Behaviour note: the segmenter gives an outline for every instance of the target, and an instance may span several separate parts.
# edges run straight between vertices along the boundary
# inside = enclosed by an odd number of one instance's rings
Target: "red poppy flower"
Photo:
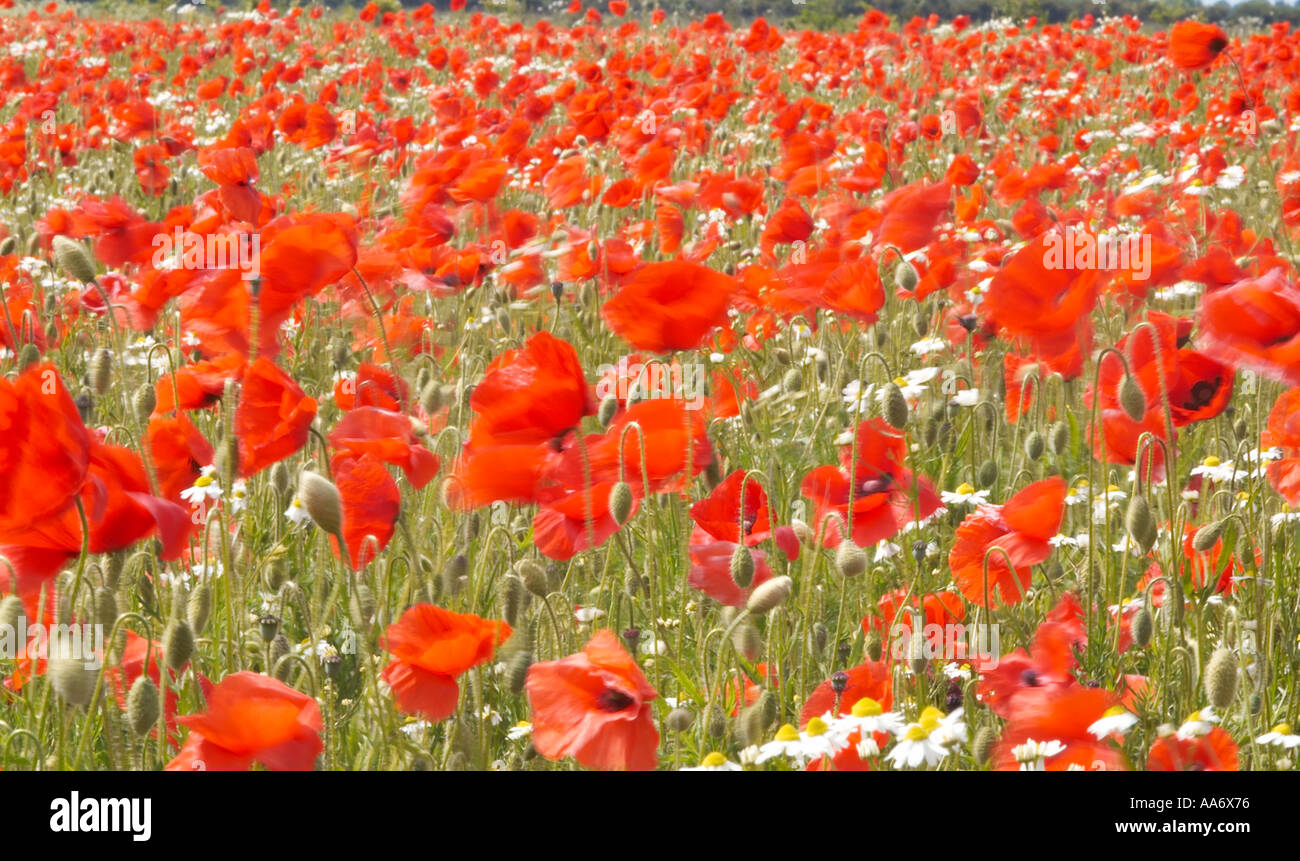
[[[178,409],[187,410],[206,408],[216,403],[223,395],[227,380],[241,376],[245,361],[240,354],[231,353],[214,360],[206,360],[186,365],[172,374],[161,375],[155,384],[155,416],[166,415]]]
[[[255,151],[247,147],[231,148],[217,148],[200,151],[198,160],[200,168],[207,178],[218,184],[219,188],[218,194],[221,204],[233,219],[257,225],[262,208],[261,194],[251,186],[259,177]]]
[[[401,467],[412,487],[417,490],[423,488],[436,474],[440,465],[439,457],[421,443],[410,418],[402,414],[377,407],[360,407],[349,412],[341,419],[329,436],[330,444],[353,455],[369,454],[386,463]]]
[[[496,647],[510,637],[512,630],[505,622],[488,620],[469,614],[457,614],[426,602],[409,607],[397,622],[388,627],[381,646],[394,656],[381,675],[390,686],[399,709],[406,714],[418,714],[431,721],[443,720],[455,713],[459,692],[456,677],[491,659]]]
[[[851,510],[852,539],[859,546],[868,547],[893,537],[917,517],[924,519],[940,508],[939,496],[928,479],[914,475],[903,466],[906,450],[905,437],[878,417],[859,423],[856,432],[858,442],[855,465],[852,444],[842,446],[840,457],[842,468],[823,466],[814,468],[803,479],[800,493],[814,501],[816,516],[815,528],[820,535],[825,525],[823,544],[829,547],[837,547],[842,539],[842,532],[849,527]]]
[[[609,328],[636,348],[658,353],[694,349],[718,326],[725,322],[727,310],[737,289],[737,282],[731,277],[699,264],[685,261],[669,261],[644,265],[625,279],[618,293],[602,306],[602,316]]]
[[[368,361],[361,363],[355,375],[341,379],[334,385],[334,402],[341,410],[348,411],[361,407],[371,406],[390,411],[403,411],[403,403],[409,396],[409,387],[405,381],[397,377],[385,366]]]
[[[1032,565],[1043,562],[1053,551],[1049,539],[1059,532],[1067,489],[1065,481],[1058,476],[1030,484],[1002,505],[982,505],[966,517],[957,530],[949,561],[955,583],[969,601],[990,609],[1020,603],[1030,582]],[[987,581],[984,571],[987,555]]]
[[[653,770],[656,766],[659,735],[652,718],[650,702],[659,696],[632,657],[625,651],[612,631],[598,630],[581,652],[556,661],[532,664],[524,684],[530,701],[533,745],[539,754],[554,761],[571,755],[584,767],[602,770]]]
[[[90,462],[90,437],[74,403],[52,363],[30,365],[14,382],[0,378],[0,544],[28,530],[32,524],[61,514],[72,506],[86,480]]]
[[[628,481],[637,497],[649,492],[674,492],[683,490],[694,476],[703,470],[712,460],[712,449],[702,411],[689,409],[687,403],[678,397],[640,401],[626,410],[611,423],[604,434],[588,435],[585,442],[586,465],[583,464],[583,447],[574,445],[565,450],[562,466],[555,476],[573,489],[582,486],[588,471],[592,482]]]
[[[1268,417],[1266,430],[1261,434],[1261,448],[1280,447],[1284,456],[1266,465],[1266,474],[1272,487],[1292,506],[1300,506],[1300,388],[1292,388],[1280,394],[1274,404]]]
[[[885,711],[892,707],[892,675],[888,664],[883,661],[867,661],[844,672],[847,677],[841,694],[836,695],[834,679],[826,679],[809,696],[800,712],[800,725],[805,726],[813,717],[820,717],[827,713],[842,715],[851,713],[853,706],[860,700],[865,698],[875,700]]]
[[[267,467],[294,454],[305,444],[317,410],[316,400],[306,396],[291,377],[264,356],[245,369],[235,420],[235,430],[239,448],[239,463],[241,475],[250,476]]]
[[[564,561],[583,551],[602,544],[621,528],[610,512],[609,499],[615,483],[606,481],[593,486],[587,491],[561,492],[557,498],[547,500],[533,519],[533,537],[535,545],[541,553],[549,558]],[[630,516],[635,514],[638,502],[634,498]]]
[[[578,425],[582,418],[595,412],[595,404],[575,350],[570,344],[544,331],[530,338],[522,348],[504,353],[491,363],[482,382],[474,388],[469,404],[475,415],[470,427],[470,438],[474,445],[512,444],[545,442],[561,436]]]
[[[1158,739],[1153,743],[1148,756],[1147,769],[1153,771],[1236,771],[1238,767],[1238,748],[1232,737],[1222,727],[1214,726],[1205,736],[1183,737],[1177,734]]]
[[[156,416],[149,422],[147,433],[150,454],[162,494],[165,498],[180,501],[180,493],[193,485],[201,473],[201,468],[212,463],[214,452],[212,446],[184,413],[170,417]]]
[[[1264,376],[1293,385],[1300,385],[1300,289],[1286,279],[1281,269],[1274,269],[1262,277],[1245,279],[1227,287],[1209,292],[1203,297],[1198,321],[1200,346],[1205,354],[1228,364],[1252,370]]]
[[[314,699],[269,676],[243,670],[226,677],[208,693],[206,712],[178,718],[178,722],[191,730],[182,750],[165,768],[171,771],[244,771],[256,762],[273,771],[312,770],[317,757],[324,748],[320,736],[322,722],[319,707]]]
[[[1171,62],[1179,68],[1194,70],[1209,67],[1229,43],[1227,35],[1219,26],[1188,20],[1179,22],[1172,27],[1169,35],[1168,56]]]
[[[331,471],[340,495],[342,519],[340,527],[347,550],[347,557],[354,570],[364,569],[391,540],[401,504],[400,492],[395,481],[376,456],[366,453],[359,456],[347,454],[336,455],[331,461]],[[337,539],[331,536],[331,543],[337,553]]]
[[[1074,649],[1086,643],[1086,637],[1082,636],[1082,628],[1063,621],[1049,619],[1040,624],[1027,651],[1022,649],[1002,657],[996,666],[982,669],[977,694],[980,700],[998,715],[1006,718],[1010,717],[1017,698],[1021,695],[1049,688],[1069,687],[1078,684],[1073,672],[1076,665]]]
[[[178,673],[168,668],[168,685],[161,682],[160,668],[163,656],[162,642],[151,641],[128,629],[126,633],[126,644],[119,664],[105,669],[107,683],[112,686],[113,694],[119,708],[125,710],[127,695],[137,679],[146,673],[145,664],[148,659],[147,675],[161,689],[163,697],[163,714],[169,742],[174,746],[180,744],[176,734],[176,714],[179,696],[172,682]],[[197,674],[202,694],[207,699],[213,687],[212,683],[201,674]],[[156,729],[150,732],[151,737],[157,737]],[[180,672],[190,665],[186,662]]]
[[[1081,686],[1064,688],[1054,687],[1038,688],[1017,698],[1010,712],[1010,718],[993,753],[994,762],[999,770],[1020,770],[1022,763],[1016,756],[1015,749],[1031,740],[1039,742],[1054,740],[1063,744],[1066,749],[1043,760],[1043,769],[1050,771],[1063,771],[1078,768],[1089,770],[1123,770],[1125,766],[1122,755],[1108,740],[1099,740],[1089,732],[1089,727],[1104,716],[1107,709],[1116,704],[1119,697],[1111,691]]]

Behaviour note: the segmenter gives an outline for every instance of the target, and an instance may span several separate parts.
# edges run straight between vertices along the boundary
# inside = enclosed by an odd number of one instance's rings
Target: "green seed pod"
[[[882,414],[888,424],[896,429],[901,429],[906,426],[909,416],[909,410],[906,399],[898,385],[891,381],[884,385],[884,396],[882,402]]]
[[[137,594],[143,606],[152,612],[157,608],[157,600],[155,588],[152,578],[147,574],[143,574],[136,579],[136,588]]]
[[[803,378],[801,370],[796,368],[792,368],[785,373],[782,378],[782,390],[788,393],[795,393],[801,391],[803,387]]]
[[[468,558],[461,553],[448,559],[443,568],[440,577],[443,591],[450,595],[454,595],[460,592],[468,571]]]
[[[770,690],[764,689],[754,705],[761,711],[765,723],[767,727],[773,726],[777,721],[779,710],[779,704],[776,697]]]
[[[619,481],[611,490],[609,498],[609,510],[612,517],[617,524],[623,526],[631,516],[634,500],[630,486],[625,482]]]
[[[195,640],[194,632],[187,619],[173,618],[165,632],[163,642],[164,659],[170,669],[177,672],[188,662],[194,650]]]
[[[1121,406],[1127,415],[1135,422],[1141,422],[1145,415],[1147,407],[1146,396],[1134,378],[1130,375],[1126,375],[1121,383],[1118,394]]]
[[[27,625],[25,619],[25,610],[21,599],[16,594],[10,594],[0,601],[0,626],[6,630],[15,631],[20,636],[25,636]]]
[[[314,472],[305,471],[299,476],[298,495],[308,515],[317,526],[330,535],[338,534],[341,528],[341,499],[337,486],[322,475]]]
[[[35,344],[28,342],[23,345],[19,352],[17,362],[17,368],[20,372],[28,367],[41,361],[41,354],[39,349]]]
[[[1154,632],[1154,625],[1152,616],[1148,609],[1144,606],[1137,611],[1133,618],[1131,628],[1134,645],[1139,649],[1144,648],[1150,643]]]
[[[602,428],[606,428],[613,420],[617,412],[619,405],[618,398],[610,396],[603,399],[599,405],[598,414],[598,422]]]
[[[269,475],[271,485],[280,500],[287,500],[290,492],[290,474],[287,466],[284,461],[278,461],[270,468]]]
[[[94,616],[96,623],[102,626],[106,630],[110,630],[118,617],[118,609],[115,591],[105,586],[98,586],[94,588],[93,597],[95,608]]]
[[[83,244],[63,235],[58,235],[53,238],[51,245],[55,260],[64,272],[84,283],[96,282],[96,269],[93,256]]]
[[[868,657],[873,661],[880,661],[883,654],[883,643],[882,639],[878,633],[874,632],[867,637],[865,647],[865,651]]]
[[[92,357],[87,367],[87,379],[91,389],[96,395],[102,397],[108,390],[112,380],[113,360],[113,353],[106,348],[100,348]]]
[[[196,635],[201,635],[210,616],[211,608],[211,588],[207,582],[199,582],[189,597],[186,614],[191,627]]]
[[[829,633],[827,627],[822,622],[818,622],[813,625],[812,636],[813,649],[816,656],[820,658],[825,652],[829,637]]]
[[[47,671],[54,691],[66,702],[72,705],[85,707],[90,703],[98,673],[98,668],[88,668],[86,660],[82,657],[70,654],[57,657],[51,656],[47,665]]]
[[[505,575],[502,579],[501,591],[502,609],[502,618],[513,628],[518,627],[522,610],[525,602],[526,588],[521,578],[512,573]]]
[[[538,598],[545,598],[549,592],[549,582],[545,569],[535,561],[526,558],[516,565],[516,570],[528,591]]]
[[[427,414],[431,415],[436,412],[442,405],[442,395],[441,384],[435,380],[431,380],[422,388],[420,399],[421,406]]]
[[[1062,421],[1054,422],[1049,428],[1048,433],[1048,447],[1052,454],[1058,457],[1062,456],[1067,450],[1070,437],[1068,425]]]
[[[290,645],[285,633],[280,633],[270,642],[270,649],[268,658],[270,665],[269,669],[272,676],[285,683],[292,670],[294,662],[284,660],[290,653]]]
[[[1138,547],[1141,554],[1146,554],[1155,543],[1158,533],[1156,523],[1146,499],[1142,494],[1134,493],[1130,498],[1125,519],[1126,528],[1131,538]]]
[[[0,243],[0,256],[8,256],[13,254],[17,244],[16,239],[12,234],[4,238]]]
[[[1199,553],[1209,552],[1220,539],[1226,527],[1227,519],[1212,522],[1199,528],[1193,537],[1192,544],[1194,550]]]
[[[1233,423],[1233,432],[1235,437],[1238,442],[1246,438],[1249,434],[1249,427],[1247,423],[1244,419],[1239,419]]]
[[[738,544],[733,552],[730,562],[730,574],[733,581],[737,586],[743,589],[748,587],[752,582],[755,570],[755,564],[751,551],[743,544]]]
[[[1043,456],[1045,448],[1045,443],[1042,434],[1037,431],[1032,431],[1027,436],[1024,443],[1024,450],[1028,458],[1032,461],[1036,461]]]
[[[350,612],[353,622],[362,630],[368,629],[376,611],[377,603],[370,588],[364,583],[358,583],[352,593],[349,605]]]
[[[747,603],[747,608],[753,615],[762,615],[774,609],[788,599],[791,593],[793,584],[791,578],[787,576],[779,576],[765,581],[752,591]]]
[[[999,468],[997,462],[992,459],[988,459],[980,465],[976,478],[981,489],[987,489],[992,487],[997,480],[999,475]]]
[[[929,316],[919,309],[913,317],[913,329],[918,338],[923,338],[929,333]]]
[[[137,420],[142,423],[147,422],[156,407],[157,398],[154,387],[146,383],[136,389],[132,396],[132,408]]]
[[[850,578],[859,576],[865,572],[868,566],[868,560],[865,552],[850,539],[844,538],[836,549],[835,558],[836,568],[843,577]]]
[[[264,644],[270,643],[279,632],[281,619],[271,614],[266,614],[259,618],[258,623],[259,635]]]
[[[688,731],[693,724],[695,716],[691,710],[678,706],[671,711],[665,720],[665,724],[666,728],[675,733],[682,733]]]
[[[932,418],[923,426],[922,433],[922,440],[926,448],[931,448],[938,444],[940,424],[937,419]]]
[[[511,657],[507,667],[508,689],[512,695],[519,696],[524,692],[528,670],[532,664],[532,654],[527,650],[521,650]]]
[[[919,273],[913,264],[905,260],[901,260],[895,268],[894,277],[896,286],[901,290],[909,292],[914,290],[919,281]]]
[[[986,764],[989,760],[997,739],[995,732],[989,727],[983,727],[976,733],[971,746],[971,751],[974,758],[980,765]]]
[[[761,651],[762,645],[761,636],[756,626],[748,623],[743,623],[732,630],[732,640],[736,650],[750,661],[756,660]]]
[[[1204,670],[1204,685],[1211,705],[1221,714],[1228,710],[1236,696],[1238,685],[1238,664],[1236,656],[1228,648],[1220,647],[1214,651]]]
[[[160,698],[157,686],[147,674],[142,673],[133,684],[127,695],[126,704],[126,711],[128,723],[132,731],[138,736],[144,736],[156,725],[160,710]]]

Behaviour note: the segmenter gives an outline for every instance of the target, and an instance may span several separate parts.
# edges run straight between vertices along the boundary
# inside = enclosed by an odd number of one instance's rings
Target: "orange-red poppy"
[[[1190,70],[1202,69],[1211,65],[1229,44],[1227,34],[1217,25],[1188,20],[1179,22],[1172,27],[1169,35],[1168,56],[1171,62],[1177,67]]]
[[[1152,745],[1147,762],[1147,769],[1151,771],[1236,771],[1238,767],[1238,748],[1231,736],[1222,727],[1214,726],[1205,735],[1188,737],[1176,734],[1157,739]]]
[[[1029,586],[1032,565],[1043,562],[1052,552],[1049,540],[1059,532],[1067,489],[1065,481],[1059,477],[1052,477],[1029,485],[1002,505],[982,505],[968,515],[957,529],[949,560],[954,580],[962,594],[971,602],[990,609],[1019,604]]]
[[[267,467],[294,454],[306,443],[317,409],[316,400],[306,396],[293,378],[263,356],[245,369],[235,416],[235,432],[238,443],[240,474],[250,476]]]
[[[532,742],[538,754],[555,761],[572,755],[584,767],[601,770],[652,770],[656,767],[659,736],[652,717],[650,703],[659,696],[611,630],[598,630],[581,652],[556,661],[536,663],[529,668],[525,685],[531,708]]]
[[[618,293],[602,306],[602,317],[611,330],[638,349],[659,353],[695,349],[715,327],[723,324],[737,286],[734,278],[700,264],[683,261],[668,261],[643,265],[625,279]]]

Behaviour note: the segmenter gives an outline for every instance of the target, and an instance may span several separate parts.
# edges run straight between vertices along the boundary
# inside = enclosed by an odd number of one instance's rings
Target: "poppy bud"
[[[619,481],[611,490],[608,503],[610,515],[619,526],[624,525],[630,517],[634,499],[630,486],[625,482]]]
[[[34,344],[29,342],[24,344],[18,355],[17,364],[17,368],[20,372],[33,364],[38,363],[41,359],[41,354],[39,348]]]
[[[695,716],[693,712],[688,709],[679,706],[673,709],[668,715],[665,720],[665,725],[671,732],[680,733],[688,731],[693,724]]]
[[[210,615],[211,605],[211,588],[207,582],[199,582],[189,597],[187,608],[187,616],[190,624],[196,634],[202,634]]]
[[[278,461],[269,469],[269,474],[270,482],[274,491],[280,499],[285,499],[288,497],[290,488],[290,476],[287,465],[282,461]]]
[[[722,737],[726,731],[726,717],[721,707],[715,703],[710,710],[709,721],[707,728],[708,734],[713,737]]]
[[[607,427],[614,418],[619,406],[618,398],[610,396],[603,399],[599,405],[598,414],[598,422],[602,428]]]
[[[1119,401],[1126,414],[1135,422],[1140,422],[1145,417],[1147,406],[1146,397],[1141,388],[1131,375],[1126,375],[1121,383],[1119,390]]]
[[[512,656],[507,666],[507,672],[508,688],[512,695],[518,696],[523,693],[528,670],[532,664],[532,654],[526,649],[518,652]]]
[[[499,306],[496,310],[494,315],[497,323],[505,334],[509,334],[511,330],[511,320],[507,306]]]
[[[94,588],[95,621],[106,629],[110,629],[117,619],[118,611],[116,596],[113,590],[104,586],[98,586]]]
[[[1031,431],[1025,439],[1024,448],[1027,457],[1032,461],[1036,461],[1044,454],[1045,444],[1042,434],[1037,431]]]
[[[545,598],[549,592],[549,585],[546,573],[540,564],[532,560],[523,560],[516,565],[516,570],[528,591],[538,598]]]
[[[915,675],[920,676],[926,673],[928,662],[926,651],[926,638],[919,627],[911,635],[908,646],[908,655],[909,665]]]
[[[52,239],[51,247],[56,261],[62,270],[83,283],[93,283],[96,279],[95,263],[93,257],[87,248],[79,242],[63,235],[57,235]]]
[[[811,529],[806,522],[796,519],[791,520],[790,527],[801,546],[811,546],[815,539]]]
[[[298,496],[311,520],[324,531],[333,535],[338,534],[341,528],[341,498],[337,487],[325,477],[310,471],[304,471],[299,475]]]
[[[1195,552],[1206,552],[1211,550],[1220,539],[1226,527],[1227,519],[1212,522],[1198,529],[1192,540],[1192,546]]]
[[[1226,712],[1231,705],[1236,694],[1238,685],[1238,663],[1235,655],[1228,648],[1220,647],[1214,651],[1205,668],[1204,675],[1204,685],[1211,705],[1221,713]]]
[[[906,399],[898,385],[891,381],[884,385],[884,396],[882,402],[882,413],[887,423],[896,429],[901,429],[906,426],[909,416],[909,410]]]
[[[156,407],[156,395],[154,387],[146,383],[140,386],[134,393],[132,397],[132,409],[139,422],[146,422]]]
[[[923,338],[929,333],[929,317],[922,311],[918,309],[913,318],[913,329],[918,338]]]
[[[1157,528],[1148,503],[1142,494],[1134,493],[1130,499],[1125,518],[1126,529],[1142,554],[1147,553],[1155,543],[1157,536]]]
[[[340,338],[335,340],[332,346],[332,362],[335,369],[340,370],[347,366],[352,354],[351,347],[345,339]]]
[[[550,285],[550,291],[553,298],[557,304],[561,302],[563,298],[565,289],[564,284],[559,281],[552,281]]]
[[[1137,611],[1133,618],[1131,625],[1132,636],[1134,645],[1139,648],[1145,648],[1151,641],[1154,631],[1153,619],[1148,609],[1144,606]]]
[[[7,256],[13,254],[17,244],[16,239],[12,234],[4,238],[0,243],[0,256]]]
[[[1245,420],[1239,418],[1233,425],[1234,436],[1238,442],[1246,438],[1249,433],[1249,427]]]
[[[194,631],[187,620],[174,618],[165,631],[163,641],[163,651],[166,664],[174,671],[179,671],[189,660],[193,652],[195,644]]]
[[[883,653],[883,643],[882,639],[878,633],[873,632],[867,638],[865,647],[865,651],[868,657],[873,661],[879,661]]]
[[[827,627],[821,621],[814,624],[812,631],[812,637],[813,651],[818,658],[824,653],[828,642],[829,634]]]
[[[803,387],[802,372],[796,368],[792,368],[783,375],[781,385],[784,392],[791,393],[799,392]]]
[[[526,591],[523,581],[514,573],[503,576],[501,585],[502,617],[513,629],[519,626],[519,616],[524,604]]]
[[[349,606],[353,621],[359,628],[367,629],[376,612],[376,601],[370,588],[365,583],[358,583],[352,594]]]
[[[1068,425],[1065,422],[1059,421],[1054,423],[1049,427],[1048,434],[1048,446],[1052,454],[1059,457],[1065,453],[1068,446],[1070,437]]]
[[[258,622],[259,626],[259,635],[264,643],[269,643],[279,632],[280,619],[272,614],[266,614],[259,618]]]
[[[939,427],[939,421],[932,417],[924,426],[922,432],[922,441],[927,448],[933,447],[938,443]]]
[[[737,651],[750,661],[755,661],[761,651],[762,646],[761,635],[756,626],[746,622],[732,630],[732,642]]]
[[[981,765],[986,764],[989,760],[997,738],[992,728],[986,726],[981,728],[976,734],[971,745],[971,752],[976,762]]]
[[[160,710],[159,693],[157,686],[149,676],[142,673],[133,684],[127,695],[126,708],[128,723],[134,733],[141,736],[147,734],[157,722]]]
[[[434,380],[430,380],[421,393],[421,406],[426,414],[432,415],[442,406],[442,391],[441,384]]]
[[[896,286],[903,291],[910,292],[914,290],[919,280],[919,273],[913,264],[905,260],[901,260],[895,268],[894,277]]]
[[[78,706],[85,706],[89,704],[93,693],[98,670],[87,668],[85,660],[80,656],[71,654],[71,649],[66,649],[67,653],[56,657],[52,654],[48,662],[47,669],[54,691],[67,703]]]
[[[448,559],[441,572],[441,585],[443,590],[450,595],[458,594],[467,575],[468,569],[468,558],[461,553]]]
[[[737,586],[743,589],[748,587],[753,580],[755,565],[751,551],[743,544],[738,544],[733,552],[730,562],[730,574],[733,581]]]
[[[272,676],[283,682],[285,682],[292,668],[292,662],[283,660],[290,652],[290,644],[285,634],[281,632],[272,639],[268,658],[269,662],[268,670]]]
[[[835,560],[836,568],[843,577],[850,578],[863,574],[867,570],[868,562],[865,552],[855,543],[850,539],[844,538],[836,549]]]
[[[754,589],[747,602],[747,610],[756,615],[763,615],[783,603],[790,596],[793,584],[791,578],[786,575],[769,579]]]
[[[997,481],[999,473],[999,468],[997,462],[991,458],[982,463],[976,475],[976,479],[980,487],[984,489],[990,488]]]
[[[157,604],[157,600],[155,588],[152,578],[147,575],[138,577],[136,581],[136,590],[142,604],[145,608],[151,612],[155,611]]]
[[[0,628],[16,632],[19,637],[26,636],[25,611],[21,598],[14,594],[10,594],[0,601]]]

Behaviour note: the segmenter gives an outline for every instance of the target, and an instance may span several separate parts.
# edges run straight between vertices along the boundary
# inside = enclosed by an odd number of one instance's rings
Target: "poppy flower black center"
[[[747,536],[752,531],[757,519],[756,513],[750,513],[745,516],[744,521],[744,532]]]
[[[1213,402],[1214,397],[1221,384],[1222,378],[1217,376],[1212,382],[1204,380],[1196,382],[1191,388],[1190,396],[1183,406],[1188,409],[1197,410],[1206,406]]]
[[[1216,55],[1218,54],[1227,47],[1227,41],[1220,37],[1215,37],[1210,41],[1208,46],[1211,54]]]
[[[1040,681],[1038,673],[1032,669],[1026,669],[1021,675],[1021,685],[1029,687],[1036,687],[1040,685]]]
[[[601,711],[612,712],[622,711],[635,702],[633,698],[620,691],[612,689],[605,689],[597,699],[597,706]]]
[[[855,494],[855,499],[875,494],[884,492],[889,490],[893,481],[892,477],[888,473],[883,475],[863,481],[857,486]]]

